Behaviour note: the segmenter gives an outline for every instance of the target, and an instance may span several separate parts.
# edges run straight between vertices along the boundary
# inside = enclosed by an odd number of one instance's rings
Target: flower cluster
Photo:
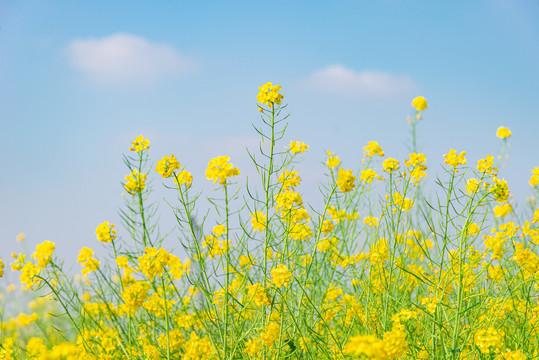
[[[145,182],[148,174],[141,173],[135,168],[130,174],[125,176],[126,184],[125,182],[124,187],[128,193],[133,195],[136,193],[141,193],[146,187]]]
[[[284,96],[284,95],[278,93],[281,89],[281,85],[277,85],[273,86],[271,82],[268,82],[262,86],[258,88],[259,92],[257,96],[257,102],[264,104],[271,108],[276,104],[280,105]]]
[[[108,221],[104,221],[106,222],[99,224],[96,230],[97,239],[101,242],[106,243],[112,242],[116,237],[117,232],[114,228],[116,224],[111,224],[110,225]]]
[[[222,185],[226,185],[226,180],[230,177],[236,176],[240,174],[239,169],[228,162],[231,158],[228,156],[220,156],[215,158],[211,159],[205,172],[207,179],[214,181],[214,185],[217,182]]]
[[[171,154],[170,157],[166,155],[160,160],[157,162],[157,166],[156,167],[155,172],[158,172],[163,178],[167,178],[172,177],[175,171],[181,169],[181,165],[175,157],[174,154]]]
[[[132,146],[128,149],[131,151],[137,152],[138,153],[144,150],[149,150],[149,147],[150,143],[148,139],[143,137],[143,135],[139,135],[132,143]]]
[[[290,151],[292,154],[301,153],[305,153],[306,150],[308,150],[309,146],[302,142],[291,141],[289,147]]]

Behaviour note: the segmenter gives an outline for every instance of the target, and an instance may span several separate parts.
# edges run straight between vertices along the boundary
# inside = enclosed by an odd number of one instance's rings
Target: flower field
[[[365,144],[362,163],[345,168],[337,155],[327,150],[326,177],[318,181],[324,206],[313,209],[300,193],[301,175],[294,167],[308,154],[308,145],[300,141],[283,142],[288,116],[280,86],[269,83],[260,86],[257,101],[260,120],[253,125],[260,138],[259,153],[249,153],[259,178],[246,181],[229,156],[211,158],[203,179],[193,178],[187,165],[173,154],[153,158],[149,140],[142,135],[134,139],[126,156],[125,205],[121,210],[122,227],[106,221],[96,226],[96,242],[81,248],[78,258],[80,273],[72,277],[55,254],[56,245],[48,240],[36,246],[35,252],[14,254],[12,259],[0,259],[0,277],[9,266],[20,275],[20,284],[28,304],[26,312],[14,311],[14,288],[0,289],[0,359],[201,359],[539,359],[539,256],[539,212],[533,196],[517,210],[506,181],[497,175],[511,138],[511,130],[499,127],[500,152],[469,164],[464,150],[449,149],[442,159],[443,173],[430,173],[426,157],[416,149],[416,130],[429,104],[420,96],[412,100],[413,115],[408,118],[412,139],[410,155],[390,158],[375,140]],[[178,226],[176,236],[188,257],[181,257],[163,245],[149,181],[166,187]],[[218,190],[209,198],[191,188],[194,181],[208,181]],[[533,194],[539,193],[539,167],[534,168],[529,181]],[[109,256],[98,259],[91,247],[106,246]],[[436,184],[436,193],[427,192],[426,179]],[[208,220],[210,211],[219,221]]]

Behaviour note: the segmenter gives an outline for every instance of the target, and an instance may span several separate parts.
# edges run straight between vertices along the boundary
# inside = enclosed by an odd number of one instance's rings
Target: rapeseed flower
[[[211,159],[205,172],[207,179],[214,181],[214,185],[218,180],[220,185],[226,185],[226,180],[230,177],[239,175],[240,173],[239,169],[228,162],[231,158],[228,156],[220,156],[215,158]]]
[[[260,211],[258,211],[251,214],[251,221],[253,229],[257,231],[263,232],[265,228],[266,216]]]
[[[375,154],[381,156],[379,157],[384,157],[384,153],[381,147],[376,141],[369,141],[367,147],[366,145],[363,149],[364,151],[364,155],[370,157],[374,156]]]
[[[345,170],[341,168],[338,172],[338,178],[336,183],[340,190],[344,193],[352,191],[355,187],[356,186],[354,182],[355,182],[356,178],[353,174],[352,170]]]
[[[103,223],[99,224],[97,228],[96,229],[96,234],[97,238],[100,242],[107,243],[112,242],[116,237],[117,230],[114,230],[115,224],[110,224],[107,220]]]
[[[502,204],[494,207],[493,212],[494,210],[494,216],[497,217],[504,217],[508,215],[508,214],[512,212],[512,206],[508,203],[504,204]]]
[[[292,171],[284,170],[284,172],[279,176],[278,180],[282,185],[283,190],[289,190],[289,189],[299,185],[301,180],[299,176],[297,171]]]
[[[417,111],[421,111],[425,110],[428,106],[428,104],[426,100],[423,96],[421,96],[414,98],[412,101],[412,106],[416,108]]]
[[[132,143],[132,146],[128,149],[131,151],[137,152],[137,153],[142,151],[145,150],[149,150],[149,147],[150,143],[148,139],[143,138],[143,135],[139,135]]]
[[[286,287],[290,284],[290,280],[293,276],[288,269],[285,264],[281,264],[276,267],[272,269],[270,273],[271,273],[272,277],[271,282],[278,287],[280,287],[284,285]]]
[[[482,354],[490,354],[499,353],[503,344],[503,339],[504,335],[503,331],[498,330],[492,327],[487,328],[489,329],[481,329],[476,332],[474,336],[474,343],[479,349]]]
[[[309,146],[302,142],[291,141],[290,144],[289,148],[291,153],[293,154],[300,153],[305,153],[306,150],[308,150]]]
[[[260,337],[261,341],[264,345],[268,347],[272,346],[275,341],[279,336],[281,331],[279,324],[275,322],[270,322],[267,326],[266,332],[261,334]]]
[[[33,258],[37,260],[39,268],[44,268],[51,260],[52,253],[53,253],[55,249],[55,245],[53,242],[49,241],[44,241],[43,243],[39,244],[36,246],[36,250],[33,254]]]
[[[511,137],[512,133],[511,132],[508,128],[503,127],[499,127],[497,130],[496,135],[498,138],[503,139]]]
[[[77,261],[80,263],[83,268],[81,271],[83,275],[87,275],[89,273],[98,269],[100,264],[99,260],[93,257],[94,253],[93,249],[86,247],[84,247],[80,250]]]
[[[539,185],[539,167],[535,167],[532,171],[532,175],[529,181],[530,186],[534,187],[535,186]]]
[[[498,179],[497,177],[493,177],[493,182],[495,183],[491,186],[490,191],[494,196],[495,200],[500,203],[507,201],[509,194],[508,186],[507,182],[503,179]]]
[[[259,92],[257,96],[257,102],[267,105],[270,108],[272,108],[274,104],[281,104],[284,95],[278,93],[281,89],[280,85],[273,86],[271,82],[267,82],[267,83],[258,88]]]
[[[481,183],[478,179],[472,178],[470,179],[468,179],[466,183],[466,190],[467,194],[469,194],[477,192],[479,190]]]
[[[395,171],[399,169],[400,165],[398,160],[391,158],[387,158],[382,162],[383,171],[387,172],[391,174]]]
[[[146,187],[145,182],[148,174],[139,173],[137,169],[134,169],[130,174],[125,176],[126,183],[125,183],[124,187],[129,194],[133,195],[136,193],[141,193]]]
[[[4,274],[4,268],[5,266],[1,258],[0,260],[0,276],[1,278]]]
[[[466,156],[466,151],[463,151],[459,154],[457,154],[455,149],[450,149],[450,153],[444,154],[445,162],[447,164],[454,168],[454,171],[457,172],[456,168],[460,165],[465,165],[466,163],[465,154]]]
[[[332,155],[331,151],[327,150],[326,152],[328,157],[326,164],[329,169],[331,169],[340,165],[341,161],[336,155]]]
[[[187,188],[191,187],[193,181],[193,177],[190,172],[186,171],[187,170],[183,170],[177,174],[174,179],[175,183],[181,186],[185,184]]]
[[[139,268],[144,275],[150,280],[153,280],[156,275],[160,277],[163,273],[165,271],[165,267],[169,265],[170,257],[169,253],[163,248],[157,249],[153,247],[146,247],[145,252],[142,256],[138,258]]]
[[[375,170],[371,169],[365,169],[367,170],[362,170],[360,176],[360,180],[362,180],[366,183],[372,183],[372,181],[376,178],[381,181],[381,177],[377,174]]]
[[[477,165],[477,170],[482,173],[491,174],[492,174],[493,171],[497,171],[498,169],[494,167],[494,157],[491,155],[486,155],[486,157],[487,158],[478,160]]]
[[[157,165],[155,171],[156,172],[158,172],[163,178],[167,178],[172,177],[175,171],[180,169],[181,165],[172,153],[169,158],[166,154],[161,160],[157,161]]]

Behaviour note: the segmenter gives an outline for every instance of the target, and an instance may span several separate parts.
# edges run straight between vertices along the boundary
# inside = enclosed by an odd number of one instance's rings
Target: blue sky
[[[346,168],[357,168],[367,141],[377,139],[389,157],[404,158],[409,129],[404,118],[411,113],[410,99],[423,94],[430,104],[420,125],[421,150],[427,154],[431,174],[441,171],[442,155],[451,148],[467,151],[470,165],[486,154],[496,154],[500,144],[494,133],[502,124],[513,131],[510,159],[500,175],[507,179],[518,203],[531,193],[527,183],[532,168],[539,165],[536,142],[539,134],[539,66],[539,2],[532,0],[452,1],[276,1],[264,3],[249,1],[24,1],[4,0],[0,2],[0,121],[3,136],[0,184],[0,256],[4,258],[19,248],[14,237],[23,231],[30,247],[45,240],[56,241],[59,254],[71,259],[83,245],[97,247],[94,232],[97,224],[105,220],[120,221],[116,211],[122,203],[120,183],[125,175],[121,157],[134,137],[142,133],[151,139],[154,159],[173,152],[192,172],[203,191],[212,188],[202,173],[211,157],[228,154],[245,175],[254,174],[244,147],[256,147],[257,138],[250,124],[258,120],[255,102],[257,87],[268,81],[284,86],[291,115],[286,139],[303,140],[311,146],[306,161],[302,164],[305,193],[312,195],[327,148],[337,152]]]

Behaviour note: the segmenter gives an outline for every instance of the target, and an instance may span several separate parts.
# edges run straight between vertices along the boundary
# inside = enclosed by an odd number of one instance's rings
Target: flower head
[[[257,211],[252,214],[251,215],[251,221],[253,228],[253,229],[258,231],[263,232],[265,228],[266,217],[261,211]]]
[[[44,241],[43,243],[39,244],[36,246],[36,250],[33,254],[33,258],[38,261],[38,265],[40,268],[44,268],[51,260],[52,253],[53,253],[55,249],[55,245],[53,242],[49,241]]]
[[[262,86],[258,88],[259,92],[257,96],[257,102],[265,104],[270,108],[272,108],[274,104],[281,104],[282,98],[283,100],[284,95],[278,93],[279,89],[280,91],[282,86],[278,85],[273,86],[271,82],[268,82]]]
[[[539,167],[535,167],[532,171],[532,175],[529,181],[530,186],[534,187],[535,186],[539,185]]]
[[[364,151],[364,155],[370,157],[374,156],[375,154],[380,156],[383,157],[384,153],[382,149],[376,141],[369,141],[367,147],[366,145],[363,149]]]
[[[189,171],[184,170],[177,174],[177,175],[174,180],[178,185],[184,185],[189,188],[192,185],[193,177]]]
[[[290,144],[289,148],[291,153],[293,154],[300,153],[305,153],[306,150],[308,150],[309,146],[302,142],[291,141]]]
[[[99,224],[97,228],[96,229],[96,234],[97,238],[100,242],[107,243],[111,242],[112,241],[116,238],[116,234],[117,232],[118,231],[114,230],[115,224],[111,224],[110,225],[108,221],[104,221],[106,222]]]
[[[93,257],[94,253],[93,249],[86,247],[84,247],[80,250],[79,255],[77,260],[81,265],[83,267],[82,272],[83,275],[87,275],[89,273],[98,269],[100,264],[99,260]]]
[[[459,154],[457,154],[455,149],[450,149],[450,153],[444,154],[445,162],[447,164],[454,168],[454,171],[457,172],[456,168],[460,165],[465,165],[466,163],[465,154],[466,156],[466,151],[463,151]]]
[[[281,264],[271,270],[271,273],[272,277],[271,282],[277,286],[278,287],[280,287],[284,285],[288,287],[290,280],[293,276],[284,264]]]
[[[384,171],[390,173],[394,173],[392,172],[398,170],[400,166],[398,161],[397,160],[392,158],[387,158],[389,159],[385,159],[382,164],[383,170]]]
[[[138,152],[136,153],[140,152],[144,150],[148,150],[149,148],[150,143],[148,139],[143,139],[143,135],[139,135],[132,143],[132,146],[128,149],[131,151]]]
[[[412,101],[412,106],[416,108],[417,111],[421,111],[425,110],[428,106],[426,99],[422,96],[421,96],[414,98]]]
[[[130,174],[125,176],[125,180],[127,181],[124,186],[127,192],[131,194],[140,193],[146,188],[145,183],[147,174],[139,173],[137,169],[134,169]]]
[[[331,151],[327,150],[326,152],[328,157],[326,164],[329,169],[331,169],[340,165],[341,161],[340,158],[335,155],[332,154]]]
[[[171,154],[170,158],[166,155],[160,160],[157,162],[157,166],[156,167],[155,172],[158,172],[163,178],[167,178],[173,176],[175,170],[179,170],[181,168],[181,164],[178,161],[174,156],[174,154]]]
[[[220,185],[226,185],[226,179],[230,177],[239,175],[240,173],[239,169],[228,162],[231,158],[228,156],[220,156],[215,158],[211,159],[205,172],[207,179],[214,181],[214,185],[218,180]]]
[[[352,170],[345,170],[341,168],[340,170],[339,168],[338,175],[337,184],[342,192],[348,192],[352,191],[355,187],[356,186],[354,182],[356,178],[353,174]]]
[[[511,137],[512,133],[511,132],[508,128],[503,127],[499,127],[497,130],[496,135],[498,138],[503,139]]]

